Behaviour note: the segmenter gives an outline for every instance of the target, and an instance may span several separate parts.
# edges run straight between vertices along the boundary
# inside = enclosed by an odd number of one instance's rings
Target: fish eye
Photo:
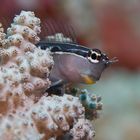
[[[96,53],[92,53],[91,56],[92,59],[95,60],[97,59],[97,57]]]
[[[88,58],[90,62],[94,63],[98,63],[100,61],[101,55],[100,51],[92,50],[90,50],[88,54]]]

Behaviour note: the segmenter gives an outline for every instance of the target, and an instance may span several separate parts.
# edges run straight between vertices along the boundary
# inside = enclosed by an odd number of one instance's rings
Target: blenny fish
[[[99,80],[103,71],[111,64],[117,61],[116,57],[110,60],[105,53],[103,53],[98,49],[91,49],[76,43],[73,43],[71,39],[69,38],[64,37],[62,33],[58,33],[53,36],[49,36],[43,41],[41,41],[36,45],[42,49],[48,49],[51,51],[54,61],[54,65],[50,73],[50,79],[54,85],[69,83],[77,83],[92,84]]]

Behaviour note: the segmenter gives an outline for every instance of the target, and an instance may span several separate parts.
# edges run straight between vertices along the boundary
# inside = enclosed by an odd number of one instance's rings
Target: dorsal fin
[[[43,21],[42,29],[42,33],[45,38],[45,41],[47,38],[47,41],[57,41],[61,42],[59,41],[64,42],[62,41],[66,42],[77,43],[76,38],[76,32],[75,34],[74,29],[71,24],[64,22],[66,21],[61,20],[57,20],[47,19],[44,23]]]
[[[55,35],[47,36],[45,39],[45,41],[50,42],[60,42],[63,43],[61,42],[68,43],[72,43],[73,42],[70,38],[64,37],[65,36],[61,33],[56,33]]]

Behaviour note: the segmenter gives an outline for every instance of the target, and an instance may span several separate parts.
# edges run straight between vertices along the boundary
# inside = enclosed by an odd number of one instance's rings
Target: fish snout
[[[105,66],[106,67],[107,67],[114,63],[118,62],[118,61],[117,57],[114,57],[111,59],[110,60],[106,54],[102,54],[102,61],[104,62]]]

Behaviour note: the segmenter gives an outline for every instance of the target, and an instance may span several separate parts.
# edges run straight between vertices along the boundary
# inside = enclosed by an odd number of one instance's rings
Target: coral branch
[[[49,51],[44,51],[38,48],[34,45],[38,40],[39,42],[39,37],[36,35],[39,33],[40,29],[40,19],[36,18],[33,12],[28,12],[22,11],[20,15],[14,18],[14,23],[10,25],[12,26],[7,30],[7,38],[4,38],[5,35],[2,28],[0,30],[0,40],[1,44],[0,53],[0,61],[1,65],[0,70],[0,97],[3,103],[4,101],[6,105],[7,106],[11,106],[10,109],[12,109],[11,107],[13,106],[12,101],[9,101],[11,98],[20,100],[26,95],[36,94],[40,94],[44,92],[50,86],[50,82],[48,78],[47,78],[49,74],[50,69],[49,69],[53,64],[53,60],[49,53]]]

